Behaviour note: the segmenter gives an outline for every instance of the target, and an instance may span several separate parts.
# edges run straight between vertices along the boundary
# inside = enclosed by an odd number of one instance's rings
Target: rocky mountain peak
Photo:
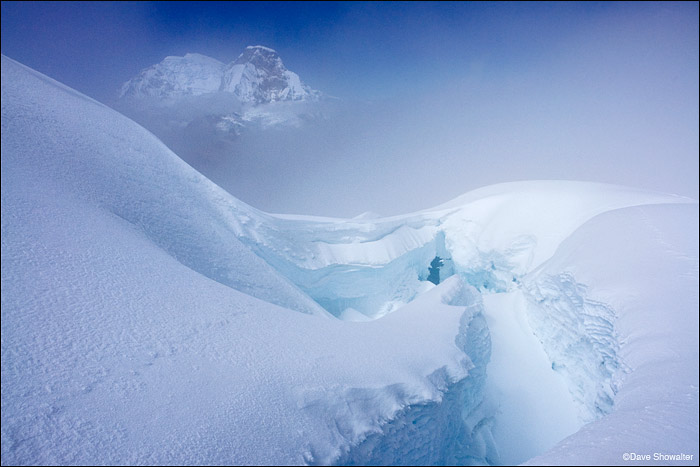
[[[303,84],[297,74],[286,69],[278,53],[273,49],[258,45],[247,47],[236,60],[226,65],[212,58],[199,54],[189,53],[182,57],[167,57],[160,63],[146,69],[122,86],[120,97],[133,99],[154,98],[165,103],[186,96],[195,96],[219,92],[230,93],[243,103],[255,105],[280,101],[288,101],[313,100],[319,97],[320,93]]]

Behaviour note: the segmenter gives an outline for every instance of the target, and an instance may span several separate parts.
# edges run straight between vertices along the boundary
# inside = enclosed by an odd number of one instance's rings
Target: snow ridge
[[[55,91],[56,82],[3,56],[3,165],[6,177],[18,170],[29,171],[33,167],[34,180],[63,180],[66,185],[74,186],[75,196],[80,200],[97,200],[114,215],[135,225],[157,244],[183,264],[211,279],[249,294],[302,312],[327,315],[318,305],[247,248],[236,236],[239,219],[256,217],[256,210],[231,198],[224,191],[187,165],[150,133],[122,115],[92,100],[76,99],[73,94]],[[38,144],[50,148],[63,148],[65,135],[76,135],[77,145],[87,152],[85,157],[56,157],[45,160],[39,151],[22,156]],[[172,190],[174,196],[163,196],[162,190]],[[32,135],[23,130],[27,125],[33,129]],[[268,281],[276,282],[275,288],[263,283]],[[233,222],[236,211],[242,216]],[[52,118],[60,113],[61,119]],[[289,294],[279,292],[285,288]]]

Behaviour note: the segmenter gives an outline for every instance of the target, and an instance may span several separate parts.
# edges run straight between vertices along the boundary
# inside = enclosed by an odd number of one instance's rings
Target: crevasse
[[[372,225],[352,232],[349,225],[336,225],[306,244],[307,255],[287,256],[286,251],[300,252],[272,242],[250,243],[251,248],[329,312],[343,320],[360,315],[374,320],[403,306],[433,286],[427,281],[431,262],[436,256],[444,259],[441,281],[456,273],[466,285],[449,304],[479,308],[477,312],[466,313],[457,341],[458,347],[470,358],[473,365],[468,377],[447,386],[440,401],[407,406],[395,417],[382,423],[381,430],[372,432],[333,461],[338,464],[354,465],[363,464],[388,465],[401,463],[450,465],[499,464],[500,460],[497,443],[492,435],[498,396],[484,394],[490,355],[491,340],[479,293],[499,293],[520,289],[528,302],[527,312],[532,330],[541,342],[555,372],[565,379],[573,400],[578,404],[581,421],[591,421],[611,412],[616,386],[613,377],[621,365],[617,356],[618,343],[614,330],[614,311],[606,305],[586,298],[586,288],[569,275],[533,279],[527,274],[538,242],[534,235],[516,235],[501,248],[482,249],[475,235],[465,235],[448,220],[431,218],[386,225]],[[382,251],[373,258],[387,258],[371,264],[362,249]],[[532,452],[532,447],[522,447],[525,452]]]
[[[381,431],[372,433],[333,462],[338,465],[479,465],[499,463],[498,451],[491,433],[492,418],[490,408],[483,405],[483,392],[486,370],[491,351],[491,342],[480,296],[474,288],[462,283],[451,296],[445,297],[446,304],[464,308],[459,333],[455,340],[456,345],[469,357],[471,364],[466,377],[445,387],[441,400],[407,407],[394,418],[383,425]]]
[[[582,420],[591,421],[611,412],[617,388],[616,376],[623,365],[618,357],[619,343],[615,330],[615,311],[608,305],[588,298],[586,285],[577,282],[571,273],[562,272],[556,275],[536,276],[526,281],[524,287],[529,304],[528,309],[530,323],[552,362],[552,369],[564,375],[573,398],[579,403]]]

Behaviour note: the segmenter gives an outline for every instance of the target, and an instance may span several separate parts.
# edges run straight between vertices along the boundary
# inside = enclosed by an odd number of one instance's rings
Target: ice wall
[[[614,367],[611,350],[621,365],[613,376],[610,387],[616,390],[612,411],[562,441],[550,451],[528,462],[532,465],[570,465],[584,462],[594,465],[623,465],[631,463],[625,456],[635,453],[648,460],[634,461],[640,464],[698,465],[698,203],[660,206],[645,206],[616,210],[598,216],[585,224],[561,245],[556,254],[527,280],[534,288],[535,296],[544,299],[542,310],[549,320],[559,319],[572,328],[560,336],[540,325],[544,346],[556,362],[564,362],[573,392],[582,396],[590,415],[608,407],[607,388],[599,384]],[[573,333],[585,331],[578,346],[572,341]],[[611,346],[610,323],[613,327],[616,345]]]
[[[590,422],[611,412],[618,387],[618,381],[623,364],[619,356],[619,337],[615,327],[616,313],[609,305],[589,298],[586,285],[577,282],[570,272],[562,272],[557,274],[528,278],[524,287],[528,301],[529,320],[534,332],[539,338],[552,363],[552,369],[564,375],[574,399],[579,403],[583,420]]]
[[[470,359],[469,371],[466,377],[448,385],[439,400],[407,407],[394,418],[381,426],[381,430],[369,435],[333,462],[338,465],[478,465],[499,464],[498,451],[491,434],[492,409],[483,405],[483,391],[487,368],[491,352],[491,342],[488,327],[483,315],[483,305],[478,291],[455,278],[446,284],[448,294],[442,297],[444,304],[465,309],[455,343]],[[439,372],[431,376],[437,379],[444,379]]]
[[[231,220],[236,223],[239,237],[249,248],[335,316],[359,315],[372,319],[382,316],[413,300],[425,288],[431,260],[438,255],[446,261],[441,273],[442,280],[455,273],[480,291],[505,292],[519,286],[520,280],[554,254],[558,245],[581,225],[599,213],[622,207],[646,204],[689,202],[685,198],[596,183],[553,181],[532,181],[501,184],[474,191],[435,209],[387,218],[334,219],[305,216],[233,213]]]

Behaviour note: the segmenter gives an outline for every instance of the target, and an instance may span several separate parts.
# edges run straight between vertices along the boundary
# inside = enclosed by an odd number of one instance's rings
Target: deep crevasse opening
[[[482,310],[464,330],[462,347],[476,365],[468,377],[447,389],[441,402],[409,407],[336,461],[341,464],[518,464],[542,453],[583,425],[604,415],[612,409],[615,386],[612,376],[620,366],[616,354],[617,342],[614,332],[614,312],[608,307],[585,299],[585,286],[568,277],[530,279],[523,285],[523,258],[528,259],[537,242],[530,236],[520,236],[505,250],[481,251],[472,244],[468,263],[459,261],[465,247],[455,237],[437,229],[431,240],[382,265],[336,264],[309,270],[273,256],[272,262],[303,290],[336,317],[353,321],[376,319],[403,306],[434,286],[429,279],[435,258],[441,258],[439,283],[456,273],[483,297]],[[475,352],[479,345],[474,339],[489,340],[489,352]]]
[[[491,433],[493,423],[490,408],[483,403],[483,391],[487,365],[490,358],[491,342],[480,299],[471,291],[454,301],[454,306],[466,305],[477,308],[474,313],[464,313],[456,343],[470,358],[473,365],[467,377],[448,386],[439,401],[409,406],[394,418],[383,425],[381,432],[372,433],[335,461],[336,465],[480,465],[500,463],[498,450]]]
[[[518,287],[508,292],[478,292],[471,287],[481,311],[462,329],[460,346],[475,364],[468,377],[447,388],[441,401],[409,407],[384,425],[381,432],[374,433],[337,460],[339,465],[392,465],[403,464],[450,465],[517,464],[543,453],[561,440],[577,431],[584,423],[603,416],[612,409],[612,399],[601,398],[609,403],[604,410],[598,410],[600,403],[595,388],[606,388],[610,374],[590,372],[599,359],[614,359],[615,355],[604,351],[597,354],[592,350],[601,347],[595,339],[615,343],[612,327],[597,327],[595,331],[574,325],[567,342],[578,342],[575,348],[552,336],[551,329],[557,326],[546,322],[547,308],[540,308],[529,292]],[[588,320],[591,314],[584,301],[575,301],[567,310],[569,320]],[[553,341],[562,347],[552,349]],[[488,351],[484,351],[484,342],[488,342]],[[563,363],[568,357],[569,365]]]
[[[615,329],[615,312],[609,305],[587,298],[587,286],[577,282],[572,273],[562,272],[558,274],[533,278],[525,281],[524,287],[530,321],[534,332],[542,342],[542,346],[552,362],[552,369],[563,375],[568,382],[570,390],[580,409],[580,417],[587,422],[595,420],[611,412],[614,404],[614,397],[618,389],[618,378],[625,369],[619,358],[619,342]]]
[[[533,332],[528,318],[527,301],[520,289],[505,293],[491,293],[484,296],[485,315],[493,345],[493,351],[487,370],[484,392],[486,403],[494,408],[493,436],[498,447],[503,465],[516,465],[544,452],[562,439],[578,430],[582,426],[577,405],[572,398],[564,375],[552,369],[552,365],[539,340]]]

